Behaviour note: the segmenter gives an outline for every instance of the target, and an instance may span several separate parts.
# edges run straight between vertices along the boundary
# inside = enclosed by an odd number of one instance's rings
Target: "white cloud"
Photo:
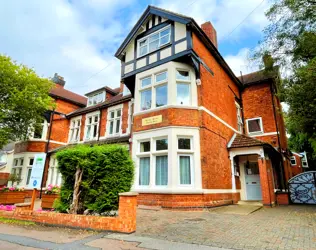
[[[220,40],[225,37],[255,9],[259,5],[260,5],[247,19],[243,24],[233,32],[229,39],[236,39],[241,35],[245,36],[248,34],[243,32],[245,28],[254,30],[260,32],[267,23],[267,20],[264,14],[269,5],[268,1],[261,2],[263,0],[244,0],[240,1],[234,0],[225,0],[221,1],[211,0],[190,0],[186,1],[182,0],[176,0],[172,1],[166,0],[158,0],[158,5],[163,8],[176,12],[184,14],[194,18],[199,24],[201,24],[207,21],[211,21],[217,31],[219,41]]]
[[[1,36],[0,43],[1,53],[5,53],[20,62],[34,68],[40,76],[51,77],[56,72],[65,77],[66,83],[66,88],[78,93],[82,94],[105,85],[117,88],[120,78],[120,61],[113,56],[118,47],[147,6],[134,0],[115,1],[111,0],[39,0],[17,1],[0,1],[0,32]],[[152,4],[193,17],[199,24],[211,20],[218,32],[219,40],[234,28],[252,10],[259,4],[261,0],[245,0],[241,1],[231,0],[220,1],[216,0],[190,0],[186,1],[180,0],[169,1],[165,0],[155,0]],[[245,28],[260,31],[266,22],[263,12],[267,5],[265,2],[256,12],[251,15],[229,39],[238,39],[238,36],[249,34],[244,32]],[[224,57],[238,76],[240,70],[245,71],[246,64],[243,60],[246,50],[242,50],[237,54]]]
[[[66,88],[82,94],[105,85],[115,87],[119,86],[120,74],[120,61],[113,57],[118,42],[123,39],[125,26],[114,17],[119,9],[130,4],[132,0],[120,1],[107,1],[107,5],[104,1],[98,0],[81,2],[77,1],[73,4],[63,0],[56,0],[52,1],[0,1],[0,33],[6,36],[0,40],[1,52],[10,56],[15,60],[34,68],[40,76],[51,77],[56,72],[65,77],[66,83]],[[90,76],[104,68],[104,70],[89,80]]]
[[[258,66],[256,65],[252,65],[251,60],[250,62],[249,55],[250,51],[249,48],[243,48],[235,55],[228,55],[224,58],[227,63],[235,74],[236,76],[240,76],[240,71],[244,75],[249,73],[258,70]]]

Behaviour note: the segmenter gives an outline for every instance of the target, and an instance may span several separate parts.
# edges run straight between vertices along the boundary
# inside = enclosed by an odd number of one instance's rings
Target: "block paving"
[[[316,206],[307,206],[293,205],[291,206],[281,206],[273,208],[263,208],[249,215],[242,215],[221,213],[219,209],[211,209],[207,211],[199,212],[178,212],[162,210],[158,211],[146,210],[138,210],[137,221],[137,230],[135,235],[144,236],[172,241],[198,244],[231,249],[312,249],[316,249]]]

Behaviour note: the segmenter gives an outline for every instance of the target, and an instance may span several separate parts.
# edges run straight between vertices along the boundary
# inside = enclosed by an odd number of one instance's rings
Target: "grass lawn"
[[[28,221],[24,221],[20,220],[12,219],[1,217],[0,218],[0,223],[7,224],[15,225],[28,226],[33,226],[37,224],[34,222]]]

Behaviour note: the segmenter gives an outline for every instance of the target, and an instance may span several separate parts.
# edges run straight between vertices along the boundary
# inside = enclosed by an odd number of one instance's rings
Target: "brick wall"
[[[227,74],[222,67],[216,60],[205,46],[194,33],[193,36],[193,49],[214,73],[214,76],[206,70],[204,66],[200,66],[201,72],[201,86],[198,87],[199,105],[203,106],[212,112],[230,125],[234,128],[237,128],[237,119],[235,103],[235,96],[240,97],[239,91],[237,86],[233,80]]]
[[[270,85],[268,82],[263,84],[250,86],[245,89],[242,94],[243,104],[244,117],[245,121],[251,118],[262,117],[262,120],[264,133],[276,132],[277,131],[276,127],[271,94]],[[264,138],[259,138],[262,139]]]
[[[129,103],[127,102],[126,101],[123,105],[122,120],[122,133],[126,133],[126,132],[128,128],[128,124],[129,108]]]
[[[229,141],[235,132],[204,111],[200,114],[201,125],[200,123],[201,156],[202,186],[205,189],[231,189],[232,185],[231,164],[227,147]],[[193,49],[214,73],[214,76],[202,66],[200,67],[201,71],[201,86],[198,86],[199,105],[203,106],[237,130],[237,113],[235,101],[235,95],[240,98],[239,90],[237,85],[229,76],[219,64],[210,52],[194,33],[193,36]],[[236,186],[240,187],[239,177],[236,177]]]
[[[237,203],[240,198],[240,193],[231,193],[209,194],[157,194],[143,193],[138,195],[138,205],[155,206],[160,206],[165,209],[182,209],[189,210],[200,209],[209,207],[213,207],[232,204]]]
[[[195,109],[187,109],[167,108],[169,109],[165,109],[148,113],[135,116],[134,115],[133,128],[133,132],[135,132],[158,128],[170,126],[185,126],[198,127],[199,125],[199,111]],[[142,126],[142,119],[149,117],[155,116],[159,116],[157,115],[162,115],[162,121],[161,123],[144,126]]]
[[[267,159],[258,157],[258,161],[260,176],[260,180],[262,192],[262,199],[263,205],[268,206],[272,206],[276,203],[276,198],[274,190],[273,177],[273,173],[271,161]]]
[[[67,114],[73,111],[78,109],[79,107],[79,106],[74,104],[60,99],[56,99],[55,101],[56,107],[55,111],[65,114]]]
[[[66,214],[50,212],[37,212],[29,210],[22,210],[17,209],[15,212],[0,211],[0,214],[2,217],[18,219],[27,221],[31,221],[43,224],[52,225],[57,225],[65,227],[73,227],[85,229],[89,229],[109,231],[115,231],[125,233],[131,233],[136,231],[136,221],[137,199],[137,194],[131,193],[123,193],[119,199],[119,213],[118,217],[109,217],[78,215]]]

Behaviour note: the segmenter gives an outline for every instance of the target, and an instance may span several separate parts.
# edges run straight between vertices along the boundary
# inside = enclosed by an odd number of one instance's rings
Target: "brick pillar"
[[[128,233],[132,233],[136,231],[136,219],[137,203],[137,199],[138,193],[131,192],[128,192],[124,193],[120,193],[119,196],[119,213],[120,227],[121,227],[120,231],[123,232]]]
[[[262,194],[263,205],[266,206],[274,206],[275,204],[275,197],[273,179],[273,174],[271,162],[270,160],[267,160],[263,157],[259,157],[258,160],[260,179]]]

